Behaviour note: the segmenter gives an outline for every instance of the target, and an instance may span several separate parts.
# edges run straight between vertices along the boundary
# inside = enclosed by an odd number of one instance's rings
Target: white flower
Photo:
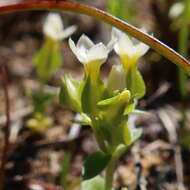
[[[113,41],[112,41],[106,46],[102,43],[95,44],[84,34],[83,34],[78,41],[76,45],[75,44],[71,38],[69,40],[69,45],[71,49],[81,63],[85,64],[93,62],[97,62],[98,61],[101,65],[107,59],[108,55],[108,53],[112,50],[113,46]]]
[[[91,80],[92,83],[96,83],[97,80],[99,75],[100,67],[106,60],[110,51],[114,48],[113,47],[115,39],[109,42],[110,43],[106,46],[102,43],[94,44],[87,36],[83,34],[78,41],[76,45],[75,44],[71,38],[69,40],[69,45],[71,49],[76,56],[79,61],[84,64],[84,66],[85,72],[87,76],[90,76]]]
[[[123,67],[126,74],[127,74],[130,69],[134,67],[137,63],[139,58],[145,54],[148,50],[149,48],[150,47],[145,44],[133,38],[129,38],[127,34],[115,28],[112,28],[112,40],[117,39],[116,44],[115,42],[114,48],[115,52],[120,56]]]
[[[62,20],[60,15],[56,13],[49,13],[47,17],[43,26],[43,31],[45,35],[51,38],[56,41],[59,41],[64,39],[68,37],[73,34],[76,30],[76,25],[69,26],[68,28],[64,29],[64,24],[63,26]]]
[[[172,19],[174,19],[180,16],[184,10],[185,7],[183,2],[176,2],[178,3],[174,3],[171,7],[169,11],[169,17]]]
[[[128,56],[129,59],[134,59],[136,60],[142,56],[148,51],[149,48],[150,47],[145,44],[134,39],[129,38],[127,34],[115,28],[113,28],[112,31],[112,39],[117,39],[117,41],[114,46],[114,49],[118,55],[123,56]]]

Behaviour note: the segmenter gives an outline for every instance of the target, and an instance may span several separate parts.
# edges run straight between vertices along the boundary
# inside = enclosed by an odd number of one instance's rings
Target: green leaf
[[[135,91],[134,89],[135,98],[139,98],[138,99],[143,97],[145,95],[146,89],[145,84],[143,78],[141,74],[138,70],[136,70],[134,79],[134,83],[135,83],[134,87]]]
[[[83,113],[81,114],[82,118],[81,120],[73,120],[73,122],[84,126],[91,126],[91,119],[85,114]]]
[[[62,84],[60,93],[59,97],[60,101],[61,104],[68,108],[72,110],[80,113],[81,112],[80,95],[81,97],[80,92],[82,90],[80,90],[82,83],[81,84],[77,81],[68,76],[64,76],[63,81],[62,79]]]
[[[85,190],[103,190],[105,189],[104,184],[105,186],[105,182],[103,178],[99,176],[98,176],[94,178],[89,180],[84,180],[86,181],[82,182],[82,188],[80,189]]]
[[[97,105],[98,101],[99,101],[104,97],[105,93],[105,87],[102,81],[98,80],[96,84],[92,84],[90,80],[90,77],[89,77],[84,80],[84,84],[81,97],[82,111],[87,114],[93,116],[97,113],[98,108]]]
[[[116,103],[119,98],[119,95],[117,95],[111,98],[100,101],[99,101],[97,105],[100,106],[106,106]]]
[[[133,112],[136,106],[136,103],[132,102],[131,103],[127,105],[124,111],[123,115],[128,115],[128,114]]]
[[[128,145],[130,145],[132,140],[132,137],[130,127],[129,129],[127,122],[124,126],[123,136],[125,144]]]
[[[137,98],[137,99],[141,98],[145,95],[146,89],[143,78],[141,74],[137,69],[136,66],[132,68],[131,69],[128,74],[127,79],[127,86],[128,88],[131,92],[133,98]]]
[[[34,112],[38,112],[43,113],[52,102],[55,96],[55,94],[42,92],[41,90],[36,92],[35,91],[32,95],[31,93],[31,97],[34,107]]]
[[[104,153],[100,151],[99,152],[95,152],[93,153],[85,160],[83,170],[83,179],[85,180],[90,179],[98,175],[99,174],[105,169],[111,158],[111,156]]]
[[[36,67],[36,71],[38,76],[43,83],[48,81],[54,71],[60,67],[62,63],[62,56],[59,47],[59,43],[47,37],[41,49],[39,50],[34,58],[34,62]]]

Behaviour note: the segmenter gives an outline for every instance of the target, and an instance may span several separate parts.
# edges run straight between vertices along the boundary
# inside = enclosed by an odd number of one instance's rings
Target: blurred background
[[[90,127],[81,127],[71,122],[78,116],[60,105],[57,97],[48,102],[46,97],[37,97],[38,101],[31,96],[32,92],[37,92],[41,85],[37,72],[38,69],[34,63],[34,58],[44,42],[43,24],[49,11],[29,12],[0,15],[0,59],[4,63],[9,79],[9,85],[11,124],[10,144],[6,166],[6,172],[7,180],[6,189],[22,189],[30,189],[34,190],[41,189],[53,190],[60,189],[79,189],[80,178],[82,163],[86,156],[97,149]],[[139,67],[144,78],[147,89],[146,96],[138,102],[138,108],[148,112],[142,115],[131,115],[130,120],[131,125],[143,128],[142,136],[128,151],[121,159],[118,165],[115,178],[115,186],[119,188],[126,187],[130,190],[177,190],[190,189],[190,79],[172,63],[161,56],[155,50],[151,50],[140,60]],[[140,28],[145,28],[151,34],[189,59],[190,4],[188,0],[110,0],[76,0],[76,2],[93,6],[106,11]],[[65,27],[72,25],[77,25],[77,30],[72,36],[72,40],[77,41],[83,32],[96,42],[109,43],[111,26],[87,16],[74,14],[69,12],[62,12],[61,16]],[[56,94],[59,89],[63,74],[68,73],[79,80],[83,75],[82,66],[76,59],[68,46],[67,39],[60,42],[60,48],[62,59],[62,65],[51,76],[43,88],[45,92]],[[4,137],[3,128],[5,120],[5,100],[2,85],[0,81],[0,150],[3,150]],[[120,61],[113,51],[102,68],[102,78],[106,78],[112,65]],[[44,113],[39,116],[34,115],[35,103],[40,105],[39,101],[47,105]],[[27,2],[27,0],[0,0],[0,6],[18,2]]]

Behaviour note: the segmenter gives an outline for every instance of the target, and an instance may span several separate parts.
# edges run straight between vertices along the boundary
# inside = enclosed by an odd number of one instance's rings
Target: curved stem
[[[147,44],[155,50],[174,63],[183,68],[186,72],[190,74],[190,63],[182,56],[157,39],[150,35],[141,31],[135,27],[101,10],[85,5],[83,5],[71,2],[61,2],[49,0],[47,1],[36,1],[23,3],[19,3],[11,5],[5,6],[0,7],[0,14],[3,14],[17,12],[22,11],[41,10],[62,11],[68,11],[85,14],[93,17],[103,21],[116,27],[124,32],[128,33],[139,40],[142,41]]]

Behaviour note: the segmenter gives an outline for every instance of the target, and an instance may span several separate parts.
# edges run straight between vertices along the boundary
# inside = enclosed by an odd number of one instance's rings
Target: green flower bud
[[[110,96],[113,96],[115,91],[122,91],[125,87],[126,89],[126,76],[123,69],[121,65],[113,65],[109,75],[108,80],[107,86],[108,92]]]

